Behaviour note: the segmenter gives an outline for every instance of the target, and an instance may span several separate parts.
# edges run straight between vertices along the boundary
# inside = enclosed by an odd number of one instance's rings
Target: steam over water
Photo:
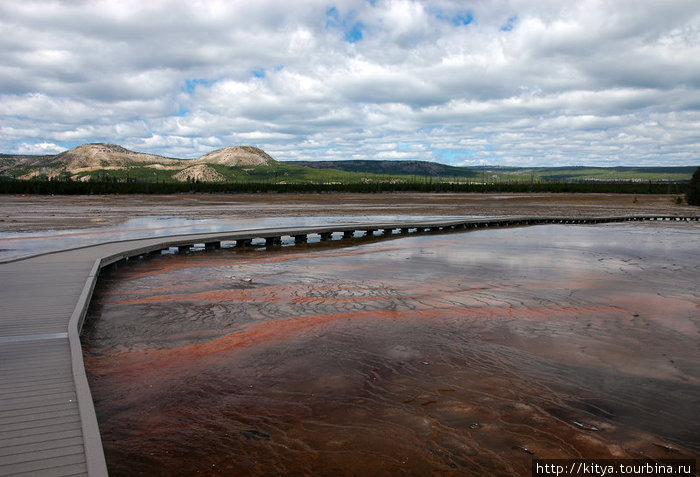
[[[700,453],[700,372],[699,325],[700,228],[695,225],[632,224],[597,226],[542,226],[412,237],[363,243],[349,242],[242,251],[224,250],[188,255],[163,256],[130,264],[101,275],[83,336],[85,359],[111,476],[154,475],[329,475],[527,475],[531,458],[693,457]]]

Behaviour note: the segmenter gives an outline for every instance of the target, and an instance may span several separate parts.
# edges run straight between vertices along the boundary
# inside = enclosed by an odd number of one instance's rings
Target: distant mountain
[[[399,175],[442,177],[458,177],[463,178],[476,177],[477,173],[472,169],[461,167],[451,166],[439,163],[425,161],[401,160],[342,160],[340,161],[287,161],[284,163],[294,165],[319,169],[334,169],[348,172]]]

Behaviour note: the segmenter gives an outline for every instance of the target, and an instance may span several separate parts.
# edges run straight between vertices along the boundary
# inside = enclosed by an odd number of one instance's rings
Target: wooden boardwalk
[[[470,219],[435,221],[373,223],[224,232],[121,241],[52,253],[0,264],[0,476],[106,476],[107,472],[92,401],[84,370],[79,335],[95,282],[101,268],[115,262],[142,255],[156,254],[173,246],[184,252],[199,243],[208,248],[218,248],[223,241],[235,242],[237,246],[249,245],[255,239],[269,245],[279,244],[283,237],[305,242],[310,234],[318,234],[322,240],[343,237],[347,239],[364,234],[402,235],[412,233],[551,223],[601,223],[646,220],[696,220],[700,217],[635,217],[569,218],[546,218]]]

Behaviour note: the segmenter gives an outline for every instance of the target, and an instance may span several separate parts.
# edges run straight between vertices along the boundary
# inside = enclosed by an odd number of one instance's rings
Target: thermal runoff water
[[[83,336],[85,360],[111,476],[153,475],[322,476],[381,475],[527,475],[531,459],[571,458],[694,457],[700,452],[699,406],[700,386],[699,313],[700,229],[696,224],[555,225],[485,230],[361,242],[340,241],[267,249],[233,249],[161,256],[129,263],[101,274]]]

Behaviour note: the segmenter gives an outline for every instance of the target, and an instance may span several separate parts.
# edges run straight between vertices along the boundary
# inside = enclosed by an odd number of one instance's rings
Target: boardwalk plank
[[[66,369],[66,365],[70,364],[70,360],[64,358],[55,360],[51,367],[43,368],[39,365],[33,366],[28,366],[23,374],[21,369],[15,369],[3,371],[3,382],[8,384],[13,383],[40,382],[39,381],[52,377],[63,376],[67,377],[71,375],[70,369]]]
[[[0,402],[3,408],[9,410],[32,409],[42,408],[43,406],[56,405],[64,403],[70,405],[78,400],[74,391],[53,394],[49,394],[42,396],[35,396],[24,398],[5,399]]]
[[[19,452],[4,456],[0,453],[5,464],[10,465],[35,461],[38,454],[45,459],[50,459],[68,455],[81,455],[84,451],[81,437],[78,438],[64,439],[61,443],[62,447],[48,447],[44,448],[39,444],[35,444],[26,447],[22,446],[14,446]],[[77,445],[74,443],[77,439]],[[68,444],[69,441],[74,444]]]
[[[66,402],[58,404],[41,406],[40,408],[35,407],[31,407],[19,409],[4,409],[0,410],[0,422],[9,421],[22,416],[26,416],[27,420],[31,420],[32,417],[43,413],[49,413],[62,414],[68,412],[78,412],[78,408],[77,403]]]
[[[27,430],[24,432],[19,431],[5,434],[0,441],[0,447],[23,445],[38,442],[56,442],[58,446],[62,440],[75,437],[82,437],[80,425],[76,426],[56,426],[56,430],[54,427],[38,428]]]
[[[32,383],[28,383],[25,385],[19,385],[4,389],[0,389],[0,401],[7,399],[12,399],[18,397],[32,397],[42,395],[48,395],[66,392],[74,392],[74,384],[70,379],[65,381],[49,385],[38,386]]]
[[[49,386],[55,383],[61,383],[67,381],[65,377],[70,376],[70,373],[66,373],[67,376],[62,376],[58,374],[54,374],[48,377],[39,379],[40,378],[32,379],[31,384],[33,386],[41,386],[45,385]],[[29,381],[20,379],[16,381],[14,385],[21,386]],[[3,380],[3,383],[7,382],[11,382]]]
[[[57,415],[52,415],[39,419],[25,419],[16,421],[13,423],[6,423],[2,424],[3,432],[7,432],[22,429],[33,429],[46,427],[59,426],[73,424],[80,425],[80,418],[76,408],[75,412],[63,416]]]
[[[41,470],[40,474],[34,471],[15,473],[7,476],[10,477],[36,477],[39,475],[42,477],[84,477],[88,476],[86,464],[83,462],[80,463],[64,465]]]
[[[34,460],[31,461],[12,464],[0,467],[4,475],[9,476],[20,475],[23,473],[36,473],[35,475],[49,475],[44,471],[51,469],[78,464],[83,464],[85,461],[84,453],[80,451],[74,454],[67,454],[62,456],[45,458],[40,454],[36,455]],[[41,471],[41,474],[35,472]],[[66,475],[64,474],[56,474],[59,475]]]

